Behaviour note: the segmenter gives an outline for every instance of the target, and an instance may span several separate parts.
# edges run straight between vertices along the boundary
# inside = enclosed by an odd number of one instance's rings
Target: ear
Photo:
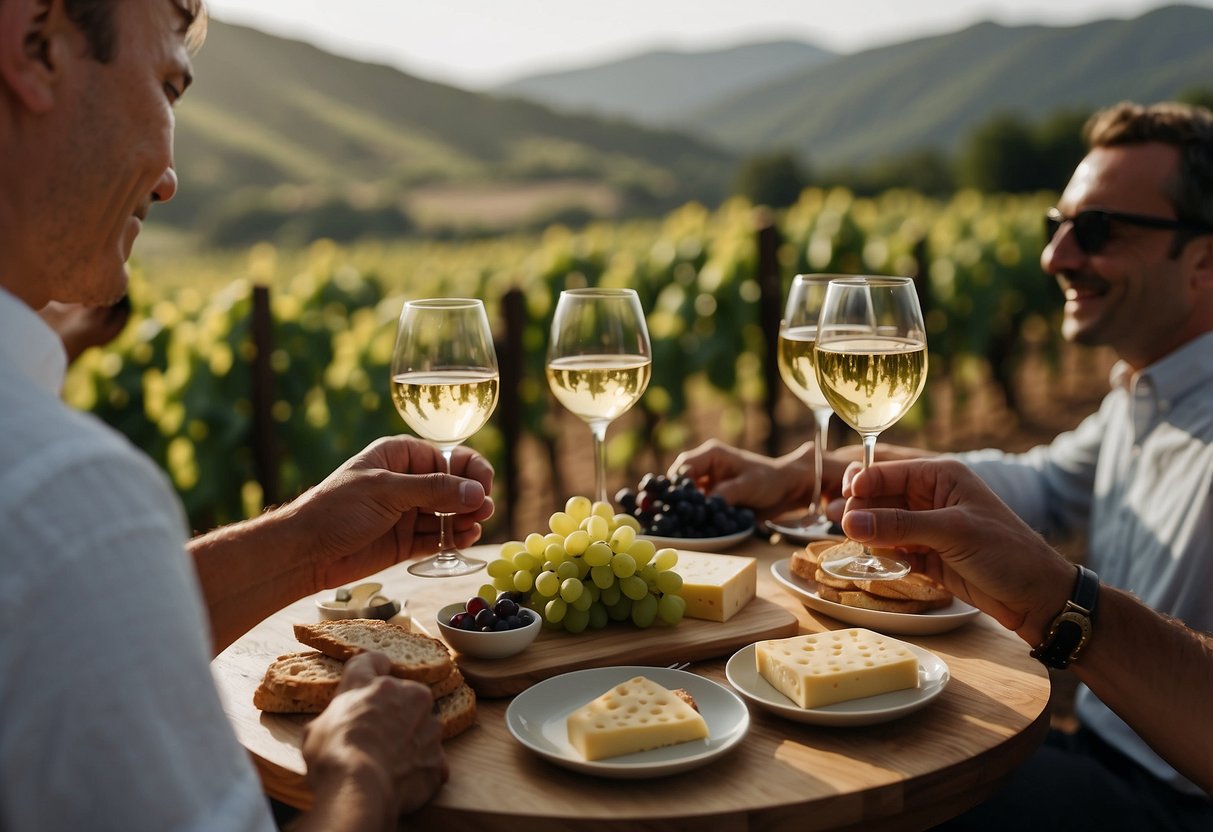
[[[1202,290],[1213,290],[1213,233],[1207,233],[1191,240],[1188,245],[1189,250],[1185,252],[1190,260],[1190,267],[1194,287]]]
[[[62,79],[67,63],[88,54],[83,48],[84,36],[67,17],[61,0],[3,0],[0,4],[0,82],[22,106],[34,112],[45,112],[54,105],[58,84]]]

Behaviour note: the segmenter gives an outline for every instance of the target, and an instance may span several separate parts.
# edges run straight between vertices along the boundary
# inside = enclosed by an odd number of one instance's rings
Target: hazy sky
[[[373,0],[207,0],[215,18],[310,42],[334,53],[392,65],[420,76],[473,88],[490,86],[530,73],[592,64],[656,47],[701,49],[774,38],[802,39],[841,52],[948,31],[989,18],[1005,24],[1041,23],[1064,26],[1102,18],[1128,18],[1169,3],[1165,0],[375,0]],[[1213,0],[1186,0],[1189,5],[1213,6]]]

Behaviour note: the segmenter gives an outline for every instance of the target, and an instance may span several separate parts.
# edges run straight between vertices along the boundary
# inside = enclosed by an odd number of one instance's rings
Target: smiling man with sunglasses
[[[1075,343],[1112,347],[1120,360],[1112,371],[1111,390],[1097,411],[1072,431],[1022,455],[990,450],[956,455],[1032,528],[1049,538],[1085,537],[1087,570],[1063,591],[1073,599],[1057,616],[1058,634],[1042,641],[1032,653],[1052,668],[1071,667],[1080,678],[1087,678],[1080,653],[1088,641],[1106,649],[1113,627],[1100,628],[1099,584],[1127,591],[1196,634],[1213,633],[1213,112],[1170,102],[1145,107],[1125,102],[1095,114],[1084,129],[1089,149],[1054,208],[1046,213],[1042,268],[1057,280],[1065,297],[1062,335]],[[945,827],[951,829],[1213,830],[1213,804],[1208,793],[1178,772],[1086,687],[1080,686],[1075,706],[1081,727],[1073,736],[1057,733],[1015,774],[1005,790]],[[713,441],[678,456],[670,470],[708,480],[713,492],[771,515],[801,508],[815,476],[811,445],[774,460]],[[1186,661],[1154,643],[1147,648],[1168,673],[1151,681],[1153,714],[1175,690],[1207,690],[1213,661]],[[839,495],[844,472],[859,446],[828,453],[822,482],[826,493]],[[1204,760],[1213,769],[1213,738],[1196,729],[1177,739],[1187,752],[1171,759]],[[984,553],[1005,547],[992,511],[987,538],[973,543]],[[926,456],[921,450],[882,446],[876,456],[885,461]],[[1173,713],[1169,724],[1189,725],[1183,713]],[[1135,662],[1134,649],[1122,643],[1126,662]],[[842,515],[840,502],[830,508],[836,520]]]
[[[1090,152],[1076,168],[1056,207],[1047,211],[1041,267],[1058,281],[1065,298],[1062,332],[1067,341],[1111,347],[1120,359],[1111,374],[1111,389],[1097,412],[1051,443],[1018,456],[990,450],[959,456],[1024,519],[1048,537],[1086,534],[1087,563],[1103,584],[1128,590],[1150,606],[1199,633],[1213,633],[1213,112],[1170,102],[1146,107],[1125,103],[1094,114],[1084,130]],[[1211,796],[1179,774],[1086,687],[1080,686],[1075,706],[1081,727],[1075,736],[1057,734],[1015,774],[1007,790],[947,827],[968,829],[1213,829]],[[1209,665],[1173,666],[1170,678],[1154,680],[1159,691],[1194,681]],[[1195,735],[1190,740],[1213,758],[1213,737]],[[1092,640],[1100,638],[1098,611],[1090,619]]]

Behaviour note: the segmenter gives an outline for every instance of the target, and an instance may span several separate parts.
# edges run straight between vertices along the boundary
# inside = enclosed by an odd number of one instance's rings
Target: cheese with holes
[[[782,639],[762,641],[756,644],[757,671],[766,681],[802,708],[812,708],[918,686],[918,660],[905,643],[866,629],[852,628]]]
[[[748,557],[680,551],[676,570],[684,581],[680,593],[686,604],[685,616],[720,622],[728,621],[755,597],[757,582],[757,564],[754,558]]]
[[[569,743],[587,760],[597,760],[707,738],[708,728],[702,716],[684,700],[669,690],[642,676],[637,676],[614,687],[569,715],[566,722]]]

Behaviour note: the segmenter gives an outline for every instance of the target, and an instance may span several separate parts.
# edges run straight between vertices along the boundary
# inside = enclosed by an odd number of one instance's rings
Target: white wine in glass
[[[441,298],[406,302],[400,318],[391,366],[391,399],[402,418],[417,435],[433,443],[441,452],[449,474],[452,451],[486,424],[498,401],[499,374],[492,336],[483,302],[473,299]],[[425,577],[446,577],[473,573],[485,565],[483,561],[466,557],[454,544],[450,513],[440,513],[439,551],[433,556],[409,564],[408,572]]]
[[[821,482],[823,471],[823,455],[832,410],[822,391],[816,375],[815,347],[819,314],[828,284],[835,275],[796,275],[789,292],[778,338],[777,364],[782,379],[791,392],[811,410],[815,421],[814,444],[815,479],[813,495],[806,515],[792,520],[767,522],[767,528],[793,540],[811,540],[826,537],[831,526],[821,504]]]
[[[914,285],[909,278],[887,277],[849,277],[830,281],[817,325],[816,370],[821,388],[834,413],[859,433],[863,440],[863,468],[871,466],[878,435],[899,420],[916,401],[926,383],[927,351],[925,328]],[[822,561],[822,569],[833,576],[854,580],[887,580],[901,577],[909,571],[909,565],[899,559],[874,555],[866,545],[862,554]]]
[[[651,374],[651,348],[647,327],[637,294],[632,289],[610,289],[588,288],[562,291],[554,314],[547,354],[546,375],[553,394],[562,405],[589,425],[593,439],[596,500],[607,502],[605,443],[606,430],[611,422],[634,406],[647,388]]]

